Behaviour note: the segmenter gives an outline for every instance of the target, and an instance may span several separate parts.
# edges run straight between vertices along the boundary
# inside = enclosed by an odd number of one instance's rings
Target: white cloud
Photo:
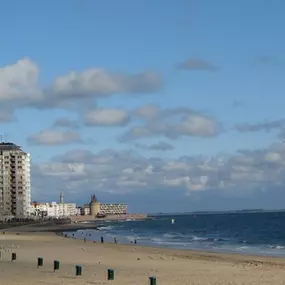
[[[25,58],[18,61],[14,64],[5,66],[0,69],[0,101],[24,100],[39,99],[41,98],[41,93],[38,87],[38,78],[39,70],[36,64],[30,60]]]
[[[101,109],[90,110],[85,116],[85,124],[89,126],[115,126],[124,125],[128,123],[129,121],[129,117],[127,112],[121,109],[117,109],[105,108],[106,109],[101,108]]]
[[[68,144],[72,143],[81,142],[81,140],[80,136],[77,132],[73,131],[62,131],[49,129],[43,131],[28,138],[28,141],[33,144],[44,145],[55,145]]]
[[[35,62],[27,58],[23,58],[12,64],[0,68],[0,101],[13,109],[28,106],[44,108],[53,108],[57,107],[64,108],[78,108],[83,105],[86,105],[86,100],[95,100],[93,99],[119,94],[123,94],[149,93],[154,92],[160,89],[162,85],[161,77],[155,71],[145,71],[135,74],[126,74],[122,72],[115,73],[99,68],[91,68],[81,71],[71,71],[64,75],[56,77],[51,85],[44,88],[39,88],[39,68]]]
[[[121,151],[107,150],[97,153],[75,150],[53,159],[50,163],[36,166],[34,170],[37,175],[34,179],[41,182],[46,179],[55,181],[59,188],[67,184],[72,191],[86,191],[100,191],[118,193],[132,192],[138,190],[153,190],[174,189],[184,190],[186,194],[195,191],[226,191],[227,195],[238,193],[243,193],[263,189],[271,189],[275,187],[285,187],[285,143],[271,144],[267,149],[252,151],[241,151],[231,156],[215,156],[210,158],[201,156],[183,157],[175,159],[163,159],[155,157],[145,157],[132,151]],[[81,164],[80,171],[74,172],[74,168],[69,166],[74,163],[77,169]],[[78,183],[84,186],[84,190],[78,187]],[[44,183],[40,185],[36,182],[39,187],[43,187]],[[61,175],[61,171],[64,175],[64,180]]]
[[[58,95],[68,97],[68,98],[80,96],[99,96],[97,97],[108,96],[117,93],[131,93],[152,92],[161,87],[161,78],[154,72],[149,71],[134,75],[128,75],[120,73],[110,73],[102,69],[91,68],[82,72],[72,72],[64,76],[58,77],[54,82],[52,86],[52,93]]]
[[[159,75],[152,71],[147,71],[137,74],[114,73],[98,68],[90,68],[90,69],[80,72],[73,71],[65,75],[56,78],[53,84],[45,91],[45,98],[38,106],[45,107],[51,107],[58,106],[68,108],[72,106],[78,107],[75,102],[83,102],[87,100],[108,97],[117,94],[135,94],[150,93],[158,91],[162,85],[162,81]]]
[[[133,127],[120,138],[121,141],[133,140],[141,138],[158,136],[172,139],[176,139],[182,136],[193,136],[205,138],[206,137],[213,137],[218,135],[221,131],[221,126],[216,119],[200,112],[197,112],[188,108],[184,108],[168,109],[164,110],[151,108],[148,106],[140,107],[137,112],[143,115],[146,121],[145,124]]]

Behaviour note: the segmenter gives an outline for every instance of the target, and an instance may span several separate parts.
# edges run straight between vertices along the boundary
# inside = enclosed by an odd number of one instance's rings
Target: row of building
[[[127,215],[127,204],[118,203],[112,204],[100,203],[97,199],[95,195],[91,195],[91,202],[81,207],[76,205],[76,203],[63,203],[63,193],[61,193],[59,202],[44,203],[34,202],[31,205],[31,216],[43,218],[46,217],[56,217],[54,218],[66,217],[82,215],[91,215],[95,217],[115,215]]]
[[[127,204],[110,204],[100,203],[97,199],[95,195],[92,195],[90,203],[79,208],[75,203],[64,203],[63,198],[63,193],[61,193],[59,202],[44,203],[40,202],[35,202],[31,203],[31,190],[30,167],[30,154],[23,151],[20,146],[18,146],[12,143],[0,142],[0,220],[16,217],[18,218],[37,217],[54,217],[56,218],[80,215],[91,215],[94,217],[98,216],[127,214]]]

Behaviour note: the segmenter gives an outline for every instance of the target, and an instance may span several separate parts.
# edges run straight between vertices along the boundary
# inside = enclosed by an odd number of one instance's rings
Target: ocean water
[[[153,216],[152,219],[138,221],[108,222],[101,222],[98,230],[82,230],[75,233],[66,233],[77,238],[85,238],[89,240],[99,240],[102,235],[106,242],[113,242],[115,236],[119,243],[130,243],[137,239],[138,244],[149,246],[200,250],[216,252],[235,252],[245,254],[254,254],[276,256],[285,256],[285,212],[263,212],[259,213],[211,214]],[[173,225],[171,219],[175,220]]]

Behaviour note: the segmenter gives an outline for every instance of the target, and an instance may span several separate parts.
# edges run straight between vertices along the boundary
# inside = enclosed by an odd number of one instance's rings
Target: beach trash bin
[[[114,270],[113,269],[109,269],[108,268],[107,273],[108,280],[114,280]]]
[[[61,263],[57,260],[54,260],[54,271],[59,270],[60,264]]]
[[[76,269],[75,267],[76,271],[76,276],[78,276],[82,275],[82,266],[76,265]]]
[[[153,277],[149,277],[149,285],[156,285],[156,277],[152,276]]]
[[[42,267],[43,265],[43,259],[44,258],[40,257],[38,259],[37,265],[38,267]]]
[[[16,261],[17,255],[16,257],[16,253],[12,253],[12,256],[11,261]]]

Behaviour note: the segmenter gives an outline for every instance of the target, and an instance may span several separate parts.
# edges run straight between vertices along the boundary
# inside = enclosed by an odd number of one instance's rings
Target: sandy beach
[[[246,256],[231,254],[221,254],[165,249],[160,249],[131,245],[109,244],[102,244],[68,238],[49,232],[16,232],[14,228],[13,231],[0,234],[0,244],[3,249],[0,263],[1,285],[15,285],[19,284],[28,285],[45,284],[49,285],[86,284],[104,284],[111,283],[119,285],[149,284],[149,276],[156,276],[158,284],[170,285],[191,284],[285,284],[285,259],[268,257]],[[115,280],[107,281],[107,268],[115,269]],[[53,260],[60,260],[60,268],[59,272],[53,272]],[[82,265],[82,276],[75,276],[75,265]],[[37,257],[43,257],[45,266],[37,268]],[[12,252],[17,253],[17,261],[11,262]]]

